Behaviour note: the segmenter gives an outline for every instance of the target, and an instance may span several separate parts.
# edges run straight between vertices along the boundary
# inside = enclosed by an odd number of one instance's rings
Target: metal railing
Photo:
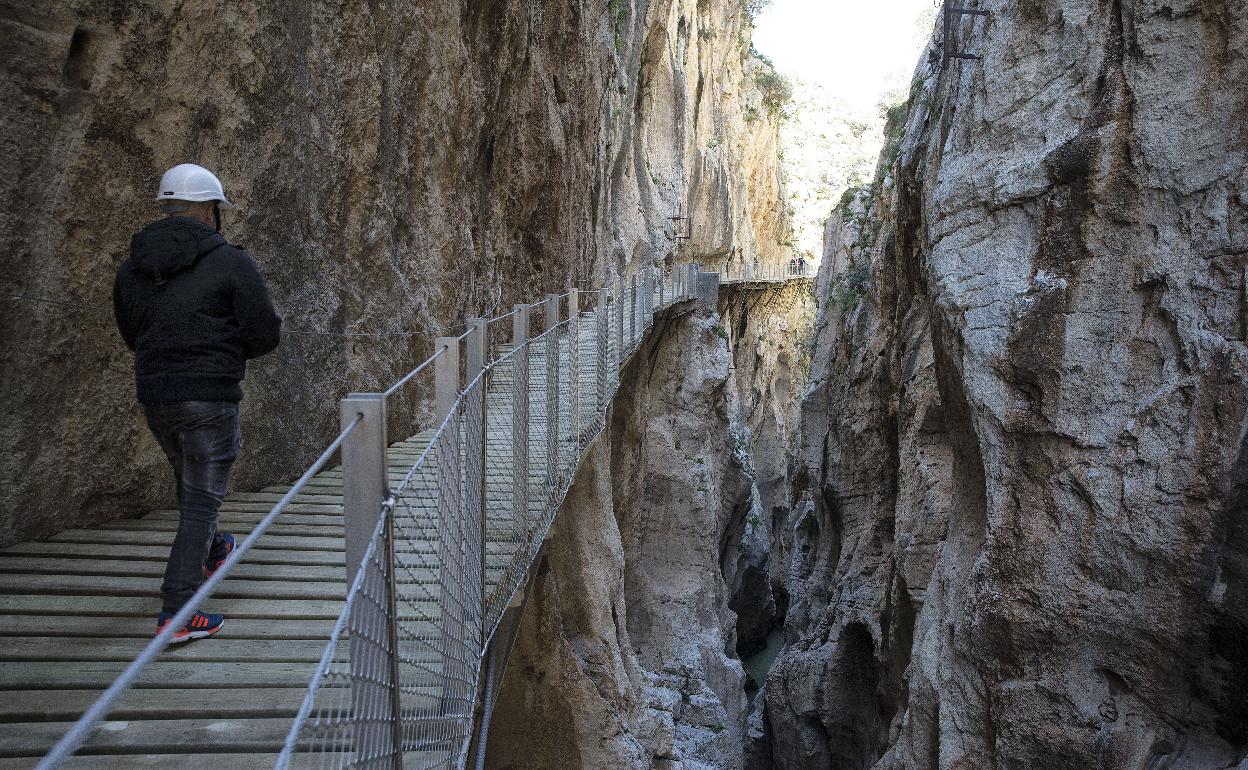
[[[278,767],[451,768],[467,767],[474,736],[478,763],[486,742],[489,714],[512,638],[526,580],[586,448],[604,427],[607,409],[618,385],[620,367],[638,346],[657,309],[691,297],[702,275],[695,266],[665,277],[650,269],[592,293],[575,290],[512,309],[512,339],[492,347],[485,330],[492,321],[471,318],[462,353],[467,386],[459,388],[460,350],[456,339],[439,338],[434,366],[438,429],[416,440],[423,450],[405,470],[387,456],[385,394],[353,394],[343,401],[341,420],[361,419],[363,424],[344,451],[344,510],[349,564],[358,564],[345,605],[278,762]],[[403,469],[402,480],[389,492],[379,480]]]
[[[813,278],[815,273],[814,266],[808,263],[791,261],[786,265],[771,265],[756,267],[750,264],[740,265],[727,264],[720,273],[721,284],[752,283],[777,283],[806,278]]]
[[[219,585],[301,490],[341,450],[347,582],[345,601],[278,758],[276,767],[463,768],[475,748],[477,767],[483,759],[491,711],[522,608],[527,579],[587,446],[601,431],[623,367],[662,307],[694,298],[715,308],[720,277],[691,264],[664,276],[652,268],[594,292],[572,290],[492,319],[470,318],[463,336],[437,338],[433,355],[381,393],[350,393],[340,404],[341,433],[175,616],[38,765],[38,770],[56,769],[82,745],[119,697]],[[387,435],[387,403],[417,376],[433,371],[436,427],[391,447]],[[508,322],[512,328],[507,342],[492,343]]]

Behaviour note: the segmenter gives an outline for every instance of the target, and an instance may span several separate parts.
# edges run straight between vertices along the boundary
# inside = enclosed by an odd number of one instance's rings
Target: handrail
[[[52,770],[72,755],[88,738],[91,730],[105,717],[116,700],[130,688],[138,674],[166,648],[175,633],[182,628],[209,597],[291,501],[326,464],[360,422],[363,417],[358,416],[342,431],[269,512],[233,550],[219,568],[212,574],[154,638],[145,647],[42,759],[36,766],[36,770]]]

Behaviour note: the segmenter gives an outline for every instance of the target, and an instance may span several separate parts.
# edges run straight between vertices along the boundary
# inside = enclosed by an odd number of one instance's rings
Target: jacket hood
[[[228,242],[219,232],[198,221],[187,217],[169,217],[152,223],[134,236],[131,242],[131,268],[159,284],[192,267],[199,258]]]

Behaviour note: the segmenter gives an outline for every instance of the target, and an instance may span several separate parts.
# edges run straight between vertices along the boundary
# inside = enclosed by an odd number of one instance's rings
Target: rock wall
[[[774,529],[783,518],[778,500],[788,497],[786,452],[771,449],[790,445],[803,372],[799,354],[802,326],[814,312],[807,289],[791,287],[745,293],[723,292],[718,312],[696,312],[689,301],[657,317],[655,330],[627,367],[604,434],[597,440],[557,516],[508,667],[490,732],[488,766],[495,768],[670,768],[730,770],[742,767],[750,687],[739,657],[760,644],[777,617],[769,557]]]
[[[1241,1],[1059,0],[1055,2],[984,3],[992,17],[959,25],[954,42],[985,57],[938,73],[920,65],[906,112],[895,120],[876,184],[842,206],[829,224],[811,386],[802,408],[802,483],[808,501],[793,508],[785,571],[790,599],[784,652],[769,676],[750,754],[751,768],[1244,768],[1248,759],[1248,439],[1248,132],[1248,5]]]
[[[336,400],[347,391],[383,388],[430,353],[434,335],[456,330],[464,317],[496,311],[571,284],[597,286],[647,265],[734,254],[741,260],[778,260],[784,226],[775,156],[775,120],[759,110],[745,22],[737,1],[589,0],[329,3],[121,4],[89,0],[43,5],[0,0],[3,72],[0,82],[0,238],[5,302],[0,304],[0,397],[8,415],[0,431],[0,543],[172,504],[168,471],[133,402],[131,359],[112,326],[108,303],[112,277],[133,233],[156,215],[151,199],[162,169],[191,159],[216,170],[242,211],[226,215],[223,231],[255,255],[285,317],[286,338],[278,352],[251,365],[243,411],[245,446],[233,480],[245,490],[295,476],[337,430]],[[417,381],[393,409],[396,436],[415,429],[427,415],[427,388]],[[693,213],[693,238],[677,250],[671,220],[678,210]]]

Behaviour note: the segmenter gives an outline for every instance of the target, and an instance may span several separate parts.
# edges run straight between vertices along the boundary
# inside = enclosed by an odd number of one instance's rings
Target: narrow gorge
[[[132,233],[156,217],[151,194],[163,168],[191,159],[217,171],[240,210],[226,213],[221,231],[253,254],[285,319],[282,347],[248,369],[234,488],[253,493],[296,478],[339,431],[339,398],[382,389],[434,354],[433,342],[537,297],[687,271],[792,279],[717,284],[711,297],[663,306],[633,355],[513,606],[520,619],[495,702],[472,701],[474,736],[488,735],[482,766],[496,770],[1064,770],[1248,770],[1248,0],[967,0],[969,14],[939,20],[900,103],[888,110],[876,173],[830,205],[817,278],[800,281],[780,130],[791,93],[752,41],[760,0],[479,0],[342,3],[0,2],[0,177],[0,394],[8,416],[0,428],[0,563],[24,543],[177,506],[165,458],[134,403],[132,360],[113,325],[109,290]],[[429,430],[440,416],[432,387],[418,380],[388,411],[391,438]]]

